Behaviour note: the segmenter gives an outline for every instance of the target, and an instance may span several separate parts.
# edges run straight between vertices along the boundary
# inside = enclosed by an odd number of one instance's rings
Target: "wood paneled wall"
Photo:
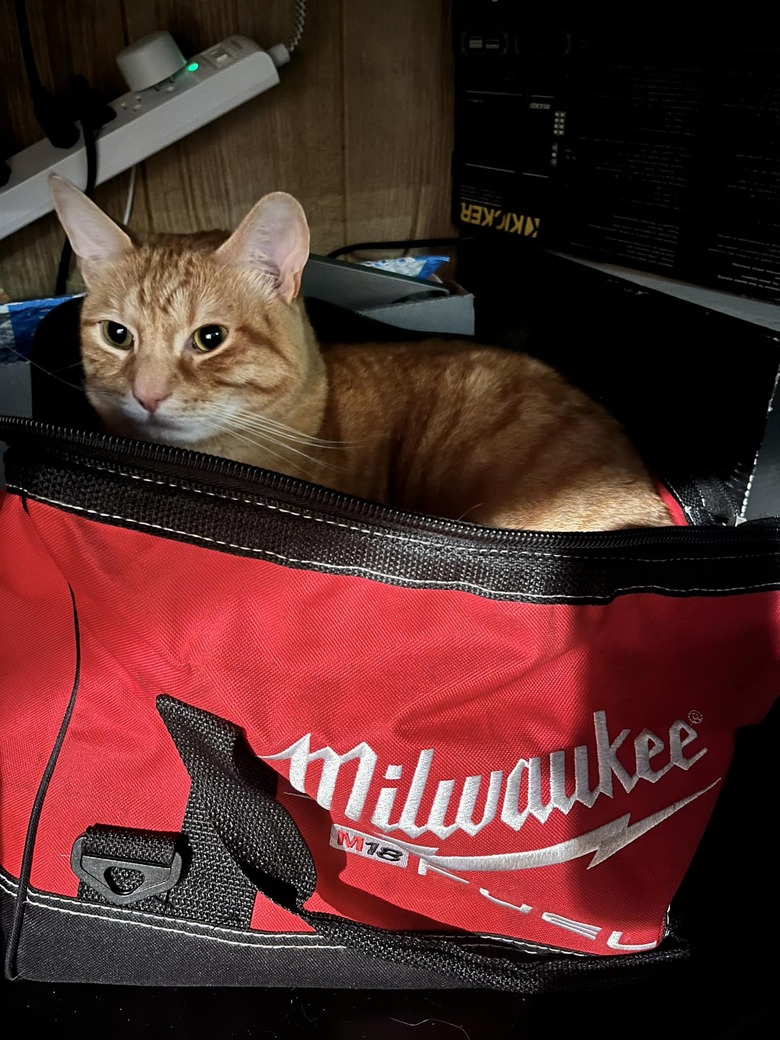
[[[263,192],[289,190],[304,204],[311,226],[313,251],[323,253],[356,241],[414,238],[453,234],[450,218],[450,165],[452,134],[452,79],[449,0],[308,0],[304,35],[278,86],[150,158],[139,167],[136,195],[129,226],[140,231],[186,231],[233,227]],[[156,29],[169,29],[187,57],[237,31],[265,46],[290,41],[296,12],[293,0],[28,0],[29,20],[39,72],[44,85],[62,91],[72,73],[81,73],[109,101],[126,90],[114,57],[128,43]],[[0,288],[13,300],[51,294],[63,238],[55,218],[50,214],[0,242]],[[12,154],[42,137],[32,112],[16,30],[13,0],[0,0],[0,59],[3,71],[0,93],[0,145]],[[130,179],[127,172],[98,187],[95,200],[115,219],[121,219]],[[74,275],[70,288],[81,285]]]

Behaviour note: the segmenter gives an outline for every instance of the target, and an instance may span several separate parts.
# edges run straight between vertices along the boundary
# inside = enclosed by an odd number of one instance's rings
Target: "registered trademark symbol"
[[[696,710],[691,710],[688,714],[688,719],[690,723],[694,724],[698,724],[703,721],[703,717],[702,713]]]

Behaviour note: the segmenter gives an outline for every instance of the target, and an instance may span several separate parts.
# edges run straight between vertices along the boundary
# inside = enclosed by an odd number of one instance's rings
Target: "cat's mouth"
[[[204,432],[203,424],[189,417],[173,416],[155,413],[149,415],[144,419],[134,421],[135,425],[142,431],[144,436],[153,439],[165,439],[172,443],[177,442],[186,443],[202,437]]]
[[[123,435],[141,439],[171,444],[190,445],[213,433],[209,428],[209,424],[199,420],[191,414],[179,415],[166,413],[162,408],[152,413],[136,408],[131,409],[126,407],[117,409],[113,421],[109,419],[109,425],[114,427],[116,432]]]

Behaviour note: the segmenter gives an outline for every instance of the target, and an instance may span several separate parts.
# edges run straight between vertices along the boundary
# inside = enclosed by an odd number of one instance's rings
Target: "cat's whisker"
[[[79,360],[68,365],[63,366],[59,368],[46,370],[49,374],[54,375],[58,373],[66,371],[71,369],[80,367],[81,363]]]
[[[271,431],[265,431],[254,428],[246,428],[234,422],[224,429],[235,430],[237,426],[246,433],[253,434],[254,438],[242,438],[263,446],[272,444],[279,449],[296,455],[306,460],[331,469],[337,469],[341,468],[331,462],[316,457],[286,443]]]
[[[220,410],[225,418],[242,423],[245,427],[268,433],[286,440],[313,447],[333,449],[352,446],[361,442],[329,440],[306,434],[260,414],[234,410],[225,406],[215,404],[211,407]]]
[[[245,436],[237,431],[234,425],[222,424],[218,420],[214,420],[214,425],[220,430],[228,433],[237,439],[254,446],[255,447],[259,446],[282,461],[286,461],[283,456],[274,451],[263,442],[255,438]]]
[[[254,416],[249,413],[236,412],[226,407],[214,404],[209,407],[221,416],[224,420],[241,428],[248,432],[255,432],[269,438],[275,443],[279,444],[284,443],[289,450],[295,451],[291,443],[298,444],[322,450],[330,450],[342,448],[349,446],[350,442],[339,442],[335,441],[325,442],[295,431],[287,432],[288,428],[278,429],[265,422],[263,417]]]
[[[50,369],[29,357],[12,347],[8,346],[3,349],[7,349],[21,360],[47,375],[58,382],[67,387],[84,393],[84,386],[80,383],[74,383],[60,377],[56,373],[78,366],[81,362],[75,362],[72,364],[59,369]],[[93,395],[115,400],[118,395],[112,391],[107,391],[92,387],[91,386],[90,391]]]
[[[249,420],[242,417],[234,417],[234,421],[246,429],[251,429],[269,436],[279,441],[325,450],[335,450],[349,446],[347,442],[322,443],[316,438],[310,438],[303,435],[295,435],[267,426],[261,422]]]
[[[330,440],[306,435],[277,421],[257,413],[248,413],[240,412],[237,414],[249,416],[250,421],[260,422],[265,430],[269,426],[279,430],[280,434],[284,431],[289,431],[294,434],[305,439],[305,443],[322,448],[334,448],[357,447],[373,442],[376,438],[370,436],[360,440]]]
[[[464,511],[458,516],[453,518],[459,521],[464,520],[468,515],[470,513],[477,509],[481,508],[485,503],[476,503]]]
[[[263,449],[288,466],[290,460],[269,446],[269,442],[281,450],[294,453],[309,462],[332,468],[339,468],[330,463],[325,462],[278,441],[268,434],[264,436],[260,434],[256,436],[250,437],[238,432],[235,421],[227,422],[220,422],[215,416],[215,424],[219,429],[244,442]],[[312,470],[302,469],[302,472],[311,474]],[[251,432],[258,434],[258,431],[252,431],[244,430],[245,434]]]
[[[269,426],[292,435],[305,438],[307,442],[323,447],[328,446],[338,447],[355,445],[361,442],[354,442],[331,440],[325,439],[304,434],[297,430],[282,423],[277,420],[271,419],[263,415],[257,415],[250,413],[250,416]]]

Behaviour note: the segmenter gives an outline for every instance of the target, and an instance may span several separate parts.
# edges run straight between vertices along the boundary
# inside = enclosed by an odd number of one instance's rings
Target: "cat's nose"
[[[148,391],[140,392],[134,389],[133,395],[140,405],[152,415],[156,412],[160,404],[170,396],[169,392],[153,391]]]

